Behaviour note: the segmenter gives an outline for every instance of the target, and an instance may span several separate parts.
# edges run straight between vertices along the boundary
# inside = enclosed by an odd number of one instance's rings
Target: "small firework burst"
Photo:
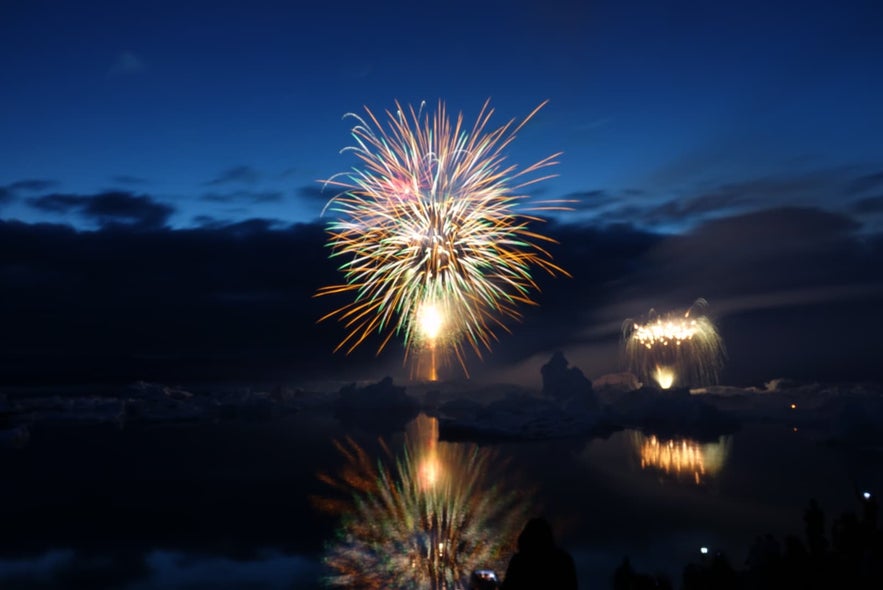
[[[529,494],[506,485],[503,476],[504,464],[498,462],[496,452],[471,444],[438,442],[438,420],[421,415],[409,425],[402,453],[396,458],[385,444],[386,460],[375,463],[361,447],[351,440],[337,445],[347,461],[338,476],[320,475],[321,479],[346,495],[343,499],[316,499],[317,506],[340,517],[340,524],[335,541],[328,545],[325,560],[332,573],[327,580],[333,586],[372,589],[404,588],[417,589],[466,589],[471,572],[482,569],[503,570],[518,533],[529,511]]]
[[[531,275],[533,268],[566,275],[539,244],[554,241],[529,228],[541,218],[523,214],[527,196],[518,191],[549,176],[535,178],[533,174],[554,164],[557,153],[522,170],[505,164],[504,150],[541,105],[517,126],[512,121],[492,131],[486,130],[493,111],[486,102],[470,132],[464,127],[462,113],[452,124],[441,101],[433,117],[411,107],[406,111],[397,102],[395,112],[388,112],[386,129],[369,109],[365,118],[351,113],[358,123],[351,132],[357,144],[350,149],[363,166],[324,181],[343,190],[329,201],[326,209],[338,217],[327,226],[333,257],[343,257],[344,284],[322,287],[316,295],[350,293],[354,299],[319,320],[336,317],[349,331],[335,350],[352,351],[373,334],[380,336],[379,353],[395,334],[402,338],[407,354],[428,353],[430,358],[428,373],[431,380],[436,378],[436,355],[445,360],[452,351],[465,371],[463,344],[468,343],[480,359],[482,349],[490,349],[497,328],[506,329],[505,321],[520,319],[519,304],[533,304],[529,293],[537,287]],[[563,201],[534,205],[533,210],[564,209]]]
[[[664,390],[676,384],[683,386],[698,386],[716,383],[725,355],[724,347],[720,336],[712,320],[704,314],[708,302],[700,298],[685,312],[674,312],[658,317],[652,309],[647,321],[642,323],[629,318],[623,324],[623,338],[625,355],[628,368],[646,382],[652,379]]]

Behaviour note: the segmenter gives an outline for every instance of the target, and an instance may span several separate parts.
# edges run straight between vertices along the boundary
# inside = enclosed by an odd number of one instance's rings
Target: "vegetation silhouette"
[[[769,590],[783,588],[822,590],[845,588],[883,588],[883,532],[877,523],[879,510],[877,497],[869,492],[856,493],[860,508],[860,516],[852,511],[845,512],[830,525],[830,537],[826,536],[825,515],[815,498],[811,499],[804,513],[805,541],[794,535],[785,536],[782,544],[771,534],[757,536],[748,551],[744,569],[735,569],[723,553],[706,554],[697,562],[691,562],[683,569],[681,589],[688,590]],[[664,575],[652,576],[635,572],[627,557],[614,573],[611,584],[614,590],[668,589],[674,586]]]

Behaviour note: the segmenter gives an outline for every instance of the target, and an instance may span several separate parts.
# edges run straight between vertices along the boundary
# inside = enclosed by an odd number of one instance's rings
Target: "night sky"
[[[472,122],[487,99],[496,110],[491,126],[522,118],[548,99],[508,150],[509,161],[522,167],[561,151],[555,179],[531,187],[536,197],[577,199],[573,211],[555,215],[542,230],[560,241],[552,253],[574,278],[537,277],[543,292],[483,362],[469,361],[474,377],[536,381],[538,367],[558,348],[591,377],[621,370],[617,352],[622,320],[707,299],[729,352],[723,382],[746,385],[777,377],[847,381],[883,378],[877,355],[883,322],[883,10],[878,2],[453,1],[449,2],[163,2],[6,0],[0,8],[0,386],[161,381],[287,381],[374,376],[402,370],[400,348],[374,358],[373,342],[350,358],[330,353],[343,328],[315,320],[341,301],[315,300],[315,289],[340,280],[324,246],[322,206],[334,193],[318,182],[355,165],[347,113],[440,101]]]

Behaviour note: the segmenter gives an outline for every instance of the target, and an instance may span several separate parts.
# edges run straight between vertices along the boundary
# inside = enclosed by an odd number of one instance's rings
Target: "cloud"
[[[330,353],[346,330],[334,321],[316,325],[316,319],[348,300],[345,295],[313,298],[318,287],[342,282],[338,260],[328,259],[327,235],[319,222],[289,226],[273,220],[255,219],[237,223],[201,216],[198,229],[144,229],[116,225],[92,232],[78,232],[67,226],[0,221],[0,281],[0,322],[18,338],[0,343],[0,357],[17,359],[0,367],[3,382],[74,382],[104,375],[106,379],[171,381],[326,378],[334,374],[375,378],[393,370],[406,375],[398,339],[376,359],[377,341],[371,339],[349,357]],[[618,351],[622,320],[648,312],[688,307],[698,296],[708,299],[730,354],[724,373],[727,384],[754,384],[777,377],[850,379],[883,378],[871,336],[883,330],[883,236],[859,232],[859,225],[851,217],[811,207],[762,210],[708,221],[683,235],[662,235],[623,224],[604,226],[549,222],[541,230],[559,242],[548,246],[557,264],[570,271],[572,278],[533,273],[539,289],[532,294],[538,306],[522,306],[523,321],[510,323],[484,360],[466,359],[474,379],[539,360],[560,349],[591,377],[620,369]],[[52,210],[78,211],[86,206],[77,195],[58,195],[41,203]]]
[[[701,219],[711,215],[719,215],[725,212],[758,204],[758,200],[752,196],[736,191],[722,190],[718,192],[699,195],[691,198],[675,199],[669,200],[658,206],[647,209],[643,214],[643,221],[652,225],[661,225],[675,221],[692,220]]]
[[[193,224],[201,229],[208,229],[217,228],[227,224],[227,223],[212,216],[203,214],[192,217],[191,221]]]
[[[200,199],[204,201],[229,204],[230,203],[247,203],[256,204],[281,202],[284,196],[284,192],[271,190],[261,191],[239,190],[225,193],[211,192],[203,194]]]
[[[168,219],[175,209],[168,205],[155,202],[152,198],[145,196],[135,196],[127,193],[117,192],[110,192],[101,194],[91,198],[82,209],[82,214],[95,220],[102,226],[121,224],[129,225],[145,229],[156,229],[164,227]]]
[[[339,193],[339,189],[335,187],[325,187],[317,183],[302,186],[296,190],[296,195],[301,201],[304,204],[315,212],[316,217],[321,217],[325,211],[325,208],[333,197]]]
[[[883,239],[879,236],[858,236],[859,224],[847,216],[809,207],[787,207],[760,211],[712,220],[685,234],[664,237],[635,257],[619,276],[608,298],[592,309],[589,321],[583,321],[585,346],[606,338],[611,356],[615,356],[619,327],[624,318],[640,316],[652,308],[661,311],[685,308],[699,296],[708,299],[731,355],[723,377],[731,383],[756,384],[775,375],[799,378],[842,379],[883,378],[883,371],[877,370],[869,351],[869,337],[883,328],[883,318],[873,312],[883,301]]]
[[[596,211],[610,206],[618,201],[617,197],[607,191],[600,189],[569,193],[562,199],[568,201],[567,206],[578,211]]]
[[[875,214],[883,212],[883,195],[864,198],[854,202],[852,208],[856,213],[865,214]]]
[[[112,547],[105,555],[97,555],[88,551],[76,552],[69,550],[53,550],[37,558],[0,561],[0,583],[5,588],[19,588],[23,590],[34,590],[50,588],[69,588],[78,587],[101,588],[117,588],[128,587],[135,582],[146,577],[151,573],[144,554],[136,551],[120,550]]]
[[[848,216],[808,207],[786,207],[759,211],[712,220],[683,235],[671,237],[658,245],[644,262],[648,270],[646,276],[659,283],[655,290],[665,289],[680,299],[691,300],[699,296],[710,298],[722,294],[768,291],[799,288],[824,282],[824,276],[834,270],[819,262],[818,256],[831,262],[841,249],[847,250],[853,235],[861,226]],[[848,268],[845,262],[838,272],[841,278]],[[857,273],[852,279],[861,279]]]
[[[299,171],[297,167],[289,167],[276,175],[276,178],[282,180],[290,178],[298,173]]]
[[[343,329],[331,322],[317,326],[316,320],[341,302],[332,298],[312,299],[317,287],[339,281],[336,265],[328,260],[324,232],[319,225],[282,226],[274,220],[251,220],[243,222],[188,230],[110,228],[84,233],[63,225],[0,222],[0,277],[5,287],[0,293],[0,321],[7,322],[4,329],[19,336],[0,342],[0,356],[18,361],[0,365],[0,371],[13,382],[74,382],[94,376],[126,382],[140,379],[182,381],[195,378],[221,380],[242,377],[269,379],[285,374],[291,377],[348,374],[375,362],[373,348],[348,357],[330,354]],[[53,199],[52,204],[65,203],[71,199]]]
[[[315,212],[317,216],[321,216],[329,202],[339,191],[332,187],[324,187],[318,184],[303,185],[298,189],[296,195],[309,207],[315,207]]]
[[[7,185],[7,188],[13,191],[32,192],[41,192],[52,188],[58,184],[55,181],[42,179],[25,179]]]
[[[100,227],[107,228],[122,226],[140,230],[153,230],[165,227],[169,218],[174,212],[174,208],[169,205],[154,201],[151,197],[143,195],[139,196],[126,192],[113,191],[92,195],[64,194],[51,194],[27,200],[29,205],[37,209],[48,213],[63,214],[75,213],[95,223]]]
[[[252,167],[245,165],[242,165],[229,168],[222,172],[215,178],[205,183],[207,186],[214,186],[234,183],[243,184],[255,184],[260,178],[260,174]]]
[[[39,210],[50,213],[67,213],[80,207],[91,198],[79,195],[57,194],[51,194],[40,197],[30,199],[29,204],[33,207]]]
[[[140,73],[146,69],[146,63],[138,56],[130,51],[123,51],[117,55],[114,61],[108,70],[108,74],[112,76],[129,75]]]
[[[13,201],[23,193],[28,192],[39,192],[50,189],[58,184],[54,181],[41,179],[23,179],[4,186],[0,186],[0,205]]]
[[[626,222],[653,229],[676,230],[681,231],[695,227],[706,221],[756,211],[787,207],[809,207],[832,206],[836,209],[866,214],[869,204],[865,203],[857,207],[850,205],[848,197],[855,192],[857,179],[846,174],[847,169],[827,169],[798,174],[750,178],[736,182],[721,183],[699,189],[659,192],[623,192],[617,201],[599,207],[595,217],[599,223]],[[860,177],[862,187],[872,187],[879,175],[873,174]]]
[[[141,177],[129,175],[116,175],[111,177],[112,181],[117,184],[128,185],[133,186],[149,184],[149,181],[146,179]]]
[[[860,194],[883,186],[883,171],[874,173],[863,175],[856,178],[850,183],[846,191],[846,194],[852,196]]]
[[[323,204],[330,200],[339,191],[335,188],[324,187],[319,184],[310,184],[302,186],[297,189],[297,196],[307,200]]]

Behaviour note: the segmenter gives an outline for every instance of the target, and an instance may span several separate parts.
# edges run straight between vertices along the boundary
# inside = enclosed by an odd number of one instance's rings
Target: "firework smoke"
[[[504,152],[520,129],[543,105],[538,107],[517,126],[513,121],[491,131],[486,130],[493,111],[486,102],[471,130],[464,129],[462,113],[452,124],[441,101],[433,116],[411,107],[406,111],[397,102],[395,112],[387,112],[386,129],[367,107],[366,117],[350,114],[357,122],[351,132],[356,144],[350,148],[362,165],[324,182],[342,189],[325,207],[338,218],[327,226],[332,258],[341,257],[345,284],[322,287],[316,296],[347,293],[354,299],[319,320],[336,317],[348,331],[335,350],[352,351],[373,334],[380,335],[379,353],[395,334],[403,339],[407,355],[430,351],[430,373],[435,377],[437,352],[453,352],[465,372],[463,343],[468,343],[479,358],[496,338],[494,329],[506,329],[505,321],[520,319],[519,304],[533,304],[529,293],[537,287],[530,273],[536,267],[553,274],[567,274],[539,244],[554,241],[531,230],[529,225],[541,219],[522,212],[527,197],[518,191],[550,176],[534,177],[535,173],[555,164],[556,153],[522,170],[505,164]],[[562,202],[549,202],[531,208],[537,210],[565,209]]]
[[[408,427],[403,452],[395,458],[384,443],[386,458],[375,463],[364,450],[351,440],[337,446],[347,461],[338,476],[320,475],[321,479],[345,495],[344,499],[316,499],[318,507],[340,516],[340,523],[336,540],[328,546],[325,561],[332,573],[327,581],[334,586],[373,589],[403,588],[414,589],[466,589],[471,572],[478,569],[504,570],[519,530],[528,515],[530,494],[507,485],[502,476],[504,468],[493,451],[470,444],[438,442],[438,420],[421,415]]]
[[[724,346],[713,322],[704,313],[708,303],[703,299],[699,299],[685,312],[674,312],[658,317],[652,309],[647,321],[642,323],[629,318],[623,324],[623,338],[626,363],[629,369],[645,382],[652,380],[665,390],[675,384],[683,386],[699,386],[716,383],[725,355]]]

